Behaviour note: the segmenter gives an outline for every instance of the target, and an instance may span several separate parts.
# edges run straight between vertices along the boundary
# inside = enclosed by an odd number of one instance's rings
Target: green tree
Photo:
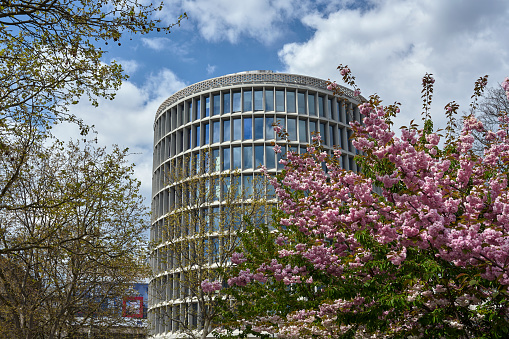
[[[174,25],[165,26],[154,16],[162,9],[162,5],[145,4],[136,0],[99,0],[95,1],[81,0],[40,0],[34,1],[10,0],[0,2],[0,169],[0,209],[9,208],[6,193],[22,173],[36,143],[49,134],[52,123],[65,121],[79,124],[83,135],[88,134],[90,127],[79,118],[69,113],[69,106],[77,103],[83,96],[97,106],[97,98],[113,98],[122,81],[126,78],[121,66],[114,61],[106,63],[102,60],[106,52],[103,47],[109,43],[120,43],[122,38],[136,34],[146,34],[155,31],[169,32]],[[185,13],[175,20],[177,25],[186,17]]]
[[[274,182],[280,203],[274,214],[274,231],[254,227],[243,236],[243,250],[231,257],[233,265],[226,292],[237,301],[236,308],[226,301],[222,308],[224,336],[253,334],[260,337],[307,338],[506,338],[509,332],[509,305],[508,301],[509,265],[508,247],[509,193],[507,164],[509,160],[508,112],[501,114],[495,132],[485,128],[482,122],[472,115],[465,117],[460,135],[454,137],[452,123],[448,125],[446,145],[440,146],[441,135],[434,131],[429,115],[434,79],[428,73],[423,79],[423,128],[413,124],[401,128],[401,138],[391,128],[391,120],[399,111],[398,105],[383,106],[377,95],[358,106],[364,123],[350,123],[355,132],[352,143],[361,153],[356,159],[363,172],[355,173],[341,168],[341,150],[328,154],[320,148],[318,136],[306,154],[287,153],[284,169]],[[487,81],[486,75],[476,82],[471,108],[475,109]],[[475,151],[474,130],[483,135],[486,141],[482,154]],[[449,117],[459,108],[453,101],[445,107]],[[348,67],[339,67],[344,78],[351,79]],[[501,84],[509,99],[509,77]]]
[[[148,223],[148,214],[139,191],[139,182],[133,178],[133,167],[126,162],[127,151],[116,148],[109,154],[102,148],[95,148],[87,144],[70,143],[66,145],[58,142],[49,147],[37,146],[37,156],[28,160],[26,169],[9,191],[9,208],[1,211],[0,218],[3,227],[0,241],[0,336],[7,338],[63,338],[96,327],[106,330],[121,323],[121,311],[122,297],[126,295],[133,284],[147,276],[148,271],[144,258],[144,238]]]
[[[87,145],[51,143],[51,126],[55,123],[76,123],[81,129],[81,134],[86,135],[91,128],[81,118],[69,113],[69,107],[82,99],[90,100],[96,106],[99,98],[112,98],[126,76],[118,62],[104,63],[105,45],[120,44],[122,40],[134,34],[147,34],[153,31],[169,32],[174,25],[166,26],[155,16],[163,7],[136,0],[35,0],[0,0],[0,285],[0,330],[3,336],[17,338],[62,337],[86,326],[106,326],[107,321],[118,321],[117,314],[101,314],[105,300],[117,300],[132,282],[146,274],[143,258],[142,233],[146,226],[146,212],[138,192],[138,184],[132,177],[132,167],[126,164],[127,152],[115,147],[111,153]],[[175,20],[178,26],[185,13]],[[94,325],[98,316],[105,320]]]
[[[155,314],[159,325],[170,327],[182,338],[206,338],[217,325],[218,311],[217,306],[223,296],[215,290],[205,291],[200,287],[203,280],[211,283],[223,280],[231,265],[230,258],[240,243],[240,235],[246,227],[246,220],[258,224],[266,221],[268,205],[265,193],[265,178],[259,174],[252,176],[244,176],[242,184],[240,172],[234,171],[220,171],[219,158],[214,158],[210,152],[202,152],[199,157],[188,158],[182,162],[173,161],[165,179],[169,199],[165,216],[156,226],[161,236],[158,242],[153,244],[151,254],[155,270],[150,292]],[[166,300],[179,300],[175,303],[163,304]]]
[[[106,52],[101,45],[111,43],[119,44],[124,35],[146,34],[155,30],[169,32],[174,25],[162,26],[160,19],[155,19],[154,15],[162,9],[162,5],[145,4],[137,0],[99,0],[95,1],[81,0],[40,0],[36,1],[16,0],[0,1],[0,109],[3,118],[8,117],[16,121],[24,122],[28,118],[38,118],[38,124],[45,124],[49,120],[76,120],[76,118],[66,113],[70,104],[74,104],[85,94],[96,106],[98,97],[113,98],[115,91],[126,77],[120,65],[113,60],[109,65],[101,60]],[[177,19],[177,25],[185,17],[185,13]]]

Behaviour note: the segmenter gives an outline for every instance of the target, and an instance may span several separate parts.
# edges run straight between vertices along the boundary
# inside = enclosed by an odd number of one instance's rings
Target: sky
[[[509,0],[327,0],[166,0],[160,17],[165,24],[173,23],[185,11],[189,17],[169,34],[153,33],[143,36],[127,36],[120,46],[111,46],[103,62],[115,60],[121,63],[130,78],[122,86],[113,101],[101,101],[97,109],[84,102],[72,107],[71,111],[95,127],[99,146],[117,145],[131,149],[130,161],[136,164],[135,174],[142,184],[142,192],[149,206],[151,195],[153,127],[157,107],[169,96],[188,85],[211,78],[247,70],[268,70],[306,75],[324,79],[342,80],[336,68],[339,64],[348,65],[352,71],[363,96],[378,93],[386,105],[397,101],[402,104],[401,112],[395,121],[395,126],[408,125],[412,119],[420,123],[422,106],[421,93],[421,79],[427,72],[432,73],[436,81],[431,114],[436,128],[445,127],[444,105],[454,100],[460,104],[460,111],[467,111],[475,80],[488,73],[490,86],[498,86],[509,73]],[[59,126],[54,132],[63,140],[79,137],[79,133],[68,126]]]

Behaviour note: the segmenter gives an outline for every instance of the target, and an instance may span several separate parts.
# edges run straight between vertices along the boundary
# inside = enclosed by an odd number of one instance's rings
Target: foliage
[[[396,137],[390,126],[391,117],[399,112],[397,105],[383,106],[375,95],[358,107],[364,116],[363,124],[350,123],[354,130],[353,145],[363,153],[356,159],[365,172],[355,173],[340,169],[340,149],[329,155],[319,146],[319,135],[303,156],[288,152],[284,171],[272,181],[279,199],[279,209],[274,215],[276,232],[269,232],[266,228],[254,229],[243,238],[243,249],[232,257],[233,266],[226,290],[238,303],[235,309],[223,310],[223,329],[217,335],[229,337],[236,331],[244,335],[251,333],[262,337],[305,338],[366,338],[379,337],[402,338],[438,337],[457,338],[504,338],[509,334],[508,286],[509,282],[509,198],[508,177],[509,145],[507,112],[500,117],[498,131],[488,131],[472,114],[463,120],[463,128],[459,136],[448,135],[450,142],[440,148],[441,136],[435,132],[429,115],[433,78],[428,74],[423,78],[424,127],[420,129],[414,124],[401,128],[401,137]],[[473,151],[473,130],[483,134],[487,142],[482,156]],[[486,81],[485,76],[476,83],[473,106],[482,94]],[[350,80],[348,67],[341,68],[343,76]],[[502,84],[509,98],[509,78]],[[453,102],[445,107],[458,108]]]
[[[164,206],[170,206],[160,224],[161,233],[157,243],[152,244],[152,257],[157,263],[152,282],[151,297],[155,305],[170,299],[181,299],[180,309],[170,306],[166,311],[164,306],[158,308],[158,317],[165,325],[178,327],[178,336],[189,338],[207,338],[217,322],[218,304],[223,296],[218,291],[221,281],[231,265],[230,258],[239,244],[239,234],[245,227],[246,221],[259,223],[264,221],[267,202],[264,189],[264,176],[245,177],[241,184],[241,174],[235,171],[220,171],[219,160],[208,150],[195,157],[188,157],[184,161],[171,163],[165,181],[168,186],[170,201]]]
[[[159,19],[154,19],[154,15],[162,9],[162,5],[145,4],[137,0],[99,0],[95,1],[81,0],[40,0],[34,1],[19,0],[0,1],[0,109],[3,122],[24,122],[28,119],[37,119],[38,125],[47,127],[48,120],[68,120],[79,122],[75,117],[67,113],[68,105],[77,103],[81,96],[85,95],[97,106],[97,97],[113,98],[114,90],[118,89],[125,76],[120,65],[114,61],[107,65],[101,60],[106,53],[99,44],[113,42],[120,44],[121,38],[126,34],[145,34],[155,30],[169,32],[172,26],[162,26]],[[185,13],[177,19],[177,25],[185,17]]]
[[[113,149],[112,154],[88,145],[52,143],[51,128],[54,123],[64,122],[77,123],[84,137],[92,128],[69,112],[69,107],[85,97],[96,106],[98,98],[112,99],[121,82],[127,77],[117,62],[104,63],[104,46],[113,43],[120,45],[121,38],[157,31],[169,32],[174,25],[166,26],[156,16],[163,7],[136,0],[8,0],[0,0],[0,284],[0,336],[18,338],[41,337],[60,337],[72,334],[75,330],[118,323],[118,310],[100,307],[109,300],[117,302],[132,282],[147,274],[143,260],[142,233],[146,226],[146,212],[138,191],[138,182],[132,178],[132,166],[126,164],[127,150]],[[177,19],[177,25],[186,17],[185,13]]]
[[[133,178],[133,166],[126,163],[127,151],[116,148],[109,154],[103,149],[76,143],[64,144],[57,142],[50,146],[36,145],[24,171],[8,191],[7,207],[0,212],[2,231],[0,238],[0,335],[4,338],[62,338],[91,327],[108,327],[120,324],[122,297],[127,295],[133,283],[143,278],[147,273],[142,244],[145,230],[148,226],[148,215],[139,192],[139,182]]]
[[[15,0],[11,1],[0,1],[0,210],[6,210],[50,206],[52,201],[31,201],[29,206],[12,206],[8,192],[25,180],[29,166],[28,161],[35,162],[38,155],[37,146],[50,136],[52,123],[65,121],[77,123],[83,136],[92,128],[68,112],[69,106],[76,103],[83,95],[96,104],[99,97],[112,98],[125,76],[120,65],[113,61],[109,65],[101,61],[106,52],[98,45],[110,42],[119,42],[124,35],[145,34],[154,30],[168,32],[172,26],[164,26],[154,17],[163,5],[148,5],[136,0],[101,0],[97,1],[45,0],[30,1]],[[5,225],[0,225],[0,234],[5,233]],[[177,25],[185,17],[185,13],[177,21]],[[9,250],[4,246],[3,251]]]

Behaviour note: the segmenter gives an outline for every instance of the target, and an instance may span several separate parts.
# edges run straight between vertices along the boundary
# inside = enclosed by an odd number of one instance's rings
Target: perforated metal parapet
[[[270,71],[258,71],[254,72],[244,72],[227,75],[202,81],[189,86],[177,92],[166,99],[158,108],[156,116],[156,120],[160,113],[166,108],[181,99],[206,90],[242,84],[247,84],[252,83],[261,84],[265,83],[270,84],[295,84],[313,87],[322,90],[327,90],[327,81],[312,77],[292,74],[280,73],[273,73]],[[349,98],[354,98],[354,91],[339,85],[339,92]]]

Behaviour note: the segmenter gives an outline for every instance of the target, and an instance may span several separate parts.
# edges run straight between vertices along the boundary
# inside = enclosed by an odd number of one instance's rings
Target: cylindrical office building
[[[188,160],[199,158],[205,150],[213,163],[214,171],[221,172],[236,170],[240,190],[250,190],[249,181],[260,172],[260,165],[265,165],[269,173],[275,173],[282,168],[271,144],[275,139],[273,124],[278,123],[288,131],[288,146],[295,151],[304,152],[314,132],[320,133],[323,147],[331,152],[336,147],[342,148],[342,162],[345,169],[358,170],[354,161],[355,151],[350,141],[351,131],[348,123],[353,119],[360,120],[358,108],[359,100],[350,89],[340,87],[341,96],[335,96],[327,87],[327,81],[311,77],[267,71],[249,71],[222,76],[197,83],[178,91],[163,102],[157,111],[154,128],[152,207],[152,224],[150,235],[152,244],[150,263],[154,273],[149,284],[149,317],[153,338],[173,338],[186,327],[200,329],[200,311],[192,296],[186,295],[188,288],[179,286],[184,270],[176,266],[174,261],[164,249],[167,239],[193,237],[192,232],[168,231],[165,220],[177,209],[182,209],[182,200],[176,196],[173,187],[174,183],[168,181],[168,173],[172,172],[172,166],[194,166],[200,162]],[[215,205],[209,208],[220,210],[222,199],[217,199]],[[208,242],[216,241],[212,236]]]

